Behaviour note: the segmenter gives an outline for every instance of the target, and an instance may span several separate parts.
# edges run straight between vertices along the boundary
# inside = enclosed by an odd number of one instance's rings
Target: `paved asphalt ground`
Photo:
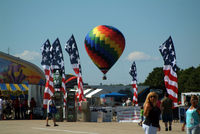
[[[49,121],[50,127],[46,127],[45,124],[45,120],[1,120],[0,123],[0,134],[144,134],[143,128],[137,125],[139,124],[135,123],[128,123],[108,122],[58,122],[59,126],[55,127],[54,128],[52,120]],[[164,126],[163,122],[160,122],[161,126],[161,131],[158,132],[158,134],[186,134],[186,132],[182,132],[181,129],[181,123],[173,123],[173,130],[171,131],[164,131]]]

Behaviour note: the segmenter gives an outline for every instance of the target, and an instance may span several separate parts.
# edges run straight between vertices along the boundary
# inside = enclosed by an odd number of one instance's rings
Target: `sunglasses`
[[[190,101],[197,102],[199,101],[195,99],[194,99]]]
[[[150,96],[150,98],[156,98],[156,96]]]

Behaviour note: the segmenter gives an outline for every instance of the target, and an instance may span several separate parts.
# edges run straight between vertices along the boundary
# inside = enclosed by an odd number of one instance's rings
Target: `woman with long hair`
[[[145,120],[143,124],[143,128],[145,132],[145,134],[156,134],[158,130],[159,132],[160,130],[160,123],[159,125],[160,116],[161,112],[159,107],[157,105],[158,97],[157,93],[153,92],[151,92],[147,95],[144,105],[144,113],[143,113],[145,117]]]

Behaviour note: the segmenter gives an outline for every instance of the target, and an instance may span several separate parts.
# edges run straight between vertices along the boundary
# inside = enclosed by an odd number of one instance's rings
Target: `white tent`
[[[200,96],[200,92],[189,92],[185,93],[181,93],[181,104],[184,105],[186,104],[184,104],[185,102],[186,96],[188,96],[195,95]]]

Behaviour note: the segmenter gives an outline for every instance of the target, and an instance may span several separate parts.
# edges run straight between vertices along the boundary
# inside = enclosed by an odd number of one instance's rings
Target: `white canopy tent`
[[[181,93],[181,104],[184,105],[185,105],[186,97],[186,96],[190,96],[195,95],[200,96],[200,92],[188,92],[186,93]]]

